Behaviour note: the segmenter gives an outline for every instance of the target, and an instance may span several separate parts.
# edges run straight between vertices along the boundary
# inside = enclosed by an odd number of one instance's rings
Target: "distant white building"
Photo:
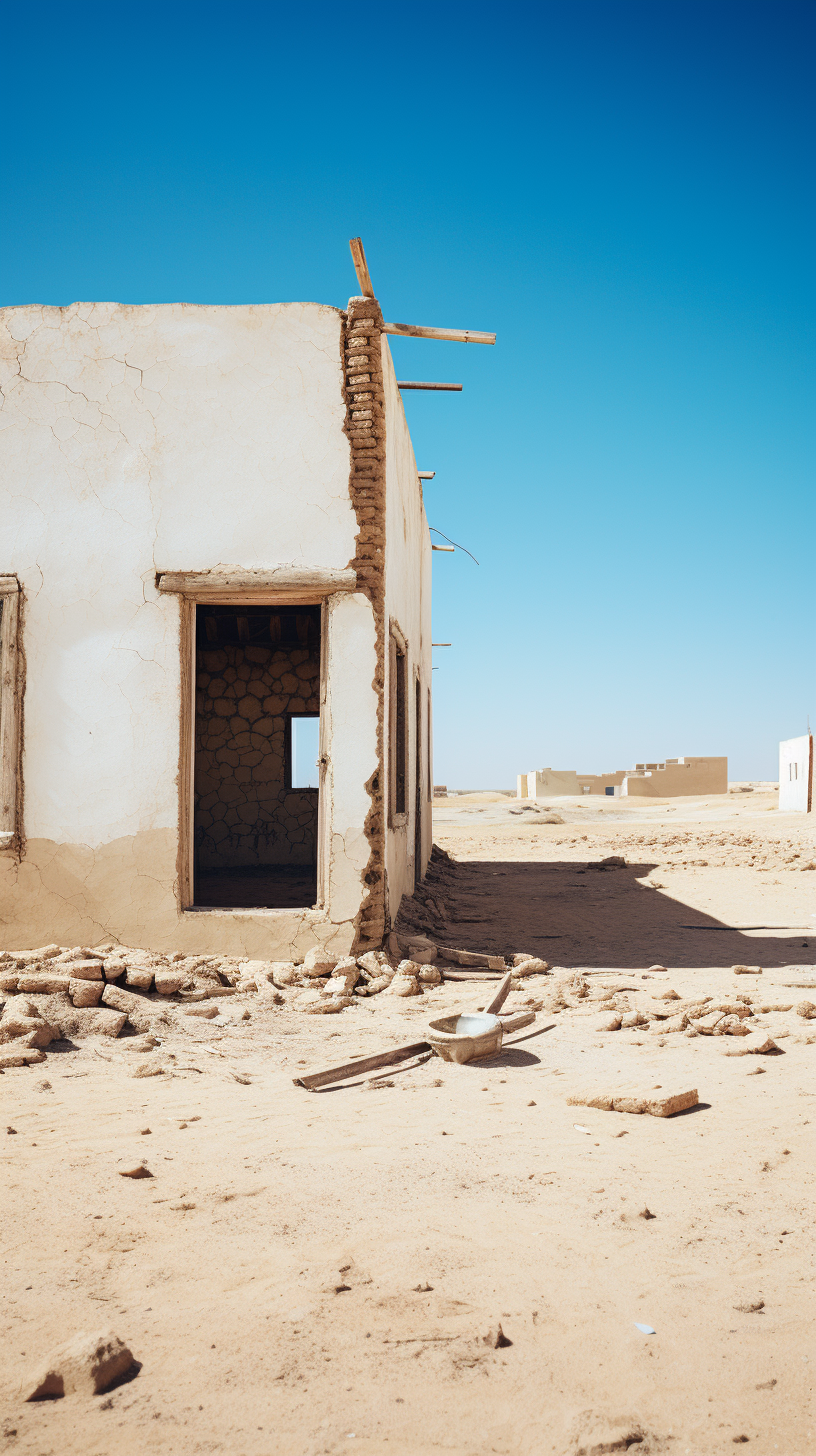
[[[779,742],[779,810],[785,812],[814,812],[813,793],[814,762],[813,735],[809,733],[802,736]]]

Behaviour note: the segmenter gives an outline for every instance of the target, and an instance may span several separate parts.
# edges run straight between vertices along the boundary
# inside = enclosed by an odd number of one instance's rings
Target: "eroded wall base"
[[[91,946],[108,941],[164,952],[218,954],[266,959],[302,958],[313,945],[324,945],[337,954],[348,954],[355,940],[354,905],[359,906],[360,874],[357,865],[347,867],[347,895],[337,894],[350,918],[332,922],[325,911],[179,911],[175,888],[177,836],[173,830],[153,830],[97,847],[62,845],[43,839],[28,840],[24,859],[0,855],[0,948],[27,949],[50,943]],[[351,859],[361,858],[361,845],[347,846],[342,841],[333,847],[336,873],[342,885],[345,852],[351,849]]]

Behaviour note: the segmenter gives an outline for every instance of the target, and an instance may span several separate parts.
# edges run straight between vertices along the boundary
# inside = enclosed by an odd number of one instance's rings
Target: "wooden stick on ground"
[[[303,1087],[309,1090],[316,1090],[320,1087],[403,1061],[427,1051],[432,1050],[427,1041],[417,1041],[327,1069],[306,1073],[293,1078],[294,1085]]]
[[[499,986],[491,999],[485,1007],[485,1014],[497,1014],[504,1003],[511,989],[512,973],[508,972],[503,978]]]

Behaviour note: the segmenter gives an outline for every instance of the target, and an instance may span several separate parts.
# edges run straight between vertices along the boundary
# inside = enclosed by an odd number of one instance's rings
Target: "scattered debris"
[[[53,1352],[32,1384],[24,1400],[31,1401],[57,1398],[76,1393],[90,1395],[101,1393],[138,1366],[130,1349],[115,1334],[105,1332],[100,1334],[79,1334],[71,1341]]]
[[[652,1335],[656,1333],[656,1330],[652,1327],[648,1325],[635,1322],[635,1328],[642,1333],[648,1335]]]
[[[512,1342],[504,1334],[501,1324],[497,1323],[489,1328],[481,1337],[481,1343],[492,1349],[503,1348],[511,1346]]]
[[[645,1093],[626,1093],[622,1092],[606,1093],[578,1092],[567,1097],[567,1105],[582,1105],[596,1108],[600,1110],[668,1117],[692,1107],[698,1105],[698,1094],[696,1089],[689,1090],[655,1098],[652,1091]]]
[[[731,967],[733,973],[738,975],[751,974],[762,974],[763,968],[758,966],[735,965]]]
[[[119,1170],[119,1175],[127,1178],[136,1179],[152,1178],[154,1176],[143,1162],[131,1168],[123,1170]]]

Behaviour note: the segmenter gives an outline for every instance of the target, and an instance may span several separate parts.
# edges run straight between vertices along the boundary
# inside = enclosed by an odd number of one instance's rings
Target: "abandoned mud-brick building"
[[[2,643],[0,945],[10,947],[114,941],[161,950],[288,958],[321,943],[339,953],[376,946],[426,866],[431,846],[431,545],[418,473],[379,306],[373,298],[357,297],[346,310],[314,304],[227,307],[83,305],[2,310],[2,528],[0,576]]]

